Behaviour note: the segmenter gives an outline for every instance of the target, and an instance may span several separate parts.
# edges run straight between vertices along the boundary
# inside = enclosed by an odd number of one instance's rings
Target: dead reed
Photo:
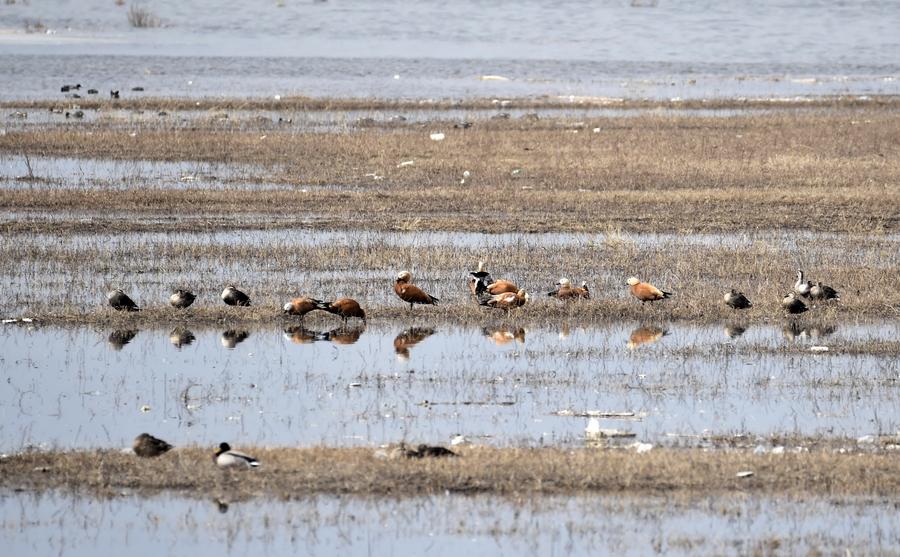
[[[0,487],[33,491],[60,489],[99,494],[128,489],[147,493],[169,491],[200,497],[219,493],[230,499],[266,496],[291,498],[320,493],[413,496],[432,493],[559,494],[597,493],[618,494],[711,494],[733,492],[789,495],[894,496],[900,488],[900,461],[890,454],[841,454],[828,451],[775,455],[757,455],[742,451],[656,450],[641,455],[622,451],[539,449],[462,448],[460,459],[388,460],[375,458],[371,449],[335,448],[244,448],[264,463],[260,469],[241,473],[224,472],[214,467],[210,450],[193,448],[177,449],[158,458],[145,460],[115,451],[27,452],[0,459]]]

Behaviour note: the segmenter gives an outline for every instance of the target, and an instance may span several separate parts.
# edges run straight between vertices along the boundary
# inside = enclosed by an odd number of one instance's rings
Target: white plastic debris
[[[451,437],[450,444],[452,446],[464,446],[471,445],[471,441],[462,434],[456,434]]]
[[[19,320],[12,318],[8,319],[3,319],[2,322],[4,324],[8,324],[15,323]]]
[[[739,471],[736,475],[737,478],[746,478],[751,477],[755,474],[754,473],[753,471],[746,470],[748,471]]]
[[[857,438],[857,443],[860,444],[871,444],[875,442],[876,438],[874,435],[867,435]]]
[[[785,446],[777,446],[773,448],[772,447],[771,454],[778,455],[784,454],[785,450]]]
[[[280,101],[282,97],[280,97],[282,96],[277,94],[273,97],[275,101]]]
[[[434,141],[441,141],[445,139],[445,134],[443,133],[437,132],[435,133],[431,133],[430,135],[430,139]]]
[[[349,384],[349,387],[354,388],[361,387],[362,385],[363,384],[358,382],[354,382]]]
[[[509,81],[509,78],[503,77],[505,76],[495,75],[483,75],[479,78],[483,81]]]
[[[654,445],[650,443],[636,442],[628,446],[633,449],[634,449],[637,454],[641,454],[649,452],[653,449]]]
[[[397,167],[398,168],[414,165],[414,160],[406,160],[408,161],[403,161],[398,164]]]
[[[151,411],[151,407],[150,406],[145,404],[140,407],[140,411],[143,413],[147,413]]]
[[[815,352],[825,352],[829,351],[829,347],[825,346],[811,346],[808,351]]]

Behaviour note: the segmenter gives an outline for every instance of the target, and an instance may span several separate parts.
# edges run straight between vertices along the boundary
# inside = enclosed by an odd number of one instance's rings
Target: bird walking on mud
[[[410,304],[410,310],[412,310],[414,304],[431,305],[437,305],[439,299],[428,294],[412,283],[412,274],[408,271],[403,271],[398,274],[394,284],[394,290],[397,296],[402,300]]]

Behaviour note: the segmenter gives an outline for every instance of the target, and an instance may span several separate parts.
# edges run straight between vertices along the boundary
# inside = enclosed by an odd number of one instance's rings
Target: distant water
[[[136,30],[127,23],[127,6],[116,6],[112,0],[20,2],[0,8],[0,98],[60,98],[59,85],[73,81],[103,90],[144,86],[146,95],[188,95],[266,96],[279,95],[407,97],[411,98],[534,95],[584,95],[641,98],[900,94],[900,2],[773,1],[764,3],[650,0],[537,2],[422,1],[418,2],[349,0],[244,2],[240,3],[162,0],[143,4],[159,18],[162,27]],[[481,80],[486,75],[500,76],[509,80]]]

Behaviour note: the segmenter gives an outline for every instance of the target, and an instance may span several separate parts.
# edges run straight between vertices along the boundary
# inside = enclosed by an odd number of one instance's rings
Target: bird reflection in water
[[[428,337],[434,334],[435,330],[431,328],[413,327],[403,331],[395,337],[393,343],[397,359],[403,362],[410,360],[410,349]]]
[[[295,344],[310,344],[318,340],[325,340],[323,337],[324,333],[308,329],[302,325],[292,325],[294,326],[287,327],[283,330],[285,338]]]
[[[116,351],[119,351],[123,349],[125,345],[129,344],[139,332],[139,330],[133,330],[128,329],[124,330],[115,330],[110,333],[108,339],[108,343],[111,348]]]
[[[221,340],[220,338],[222,346],[228,349],[234,349],[239,344],[245,340],[251,335],[247,330],[227,330],[222,333]]]
[[[188,329],[181,327],[177,327],[170,332],[169,339],[170,342],[175,348],[180,349],[184,346],[190,346],[196,339],[195,335]]]
[[[365,330],[365,326],[358,327],[340,327],[324,333],[322,333],[322,339],[340,345],[351,345],[357,342]]]
[[[726,337],[731,338],[737,338],[744,334],[747,330],[747,326],[742,324],[733,323],[725,324],[723,331]]]
[[[497,345],[501,346],[516,342],[524,344],[525,341],[526,329],[521,327],[501,326],[500,327],[490,328],[487,327],[483,329],[483,334],[491,341]]]
[[[654,343],[658,341],[663,337],[668,334],[668,330],[653,326],[641,326],[631,332],[627,345],[628,349],[634,349],[641,345]]]
[[[784,338],[789,341],[809,339],[814,341],[822,339],[835,333],[837,327],[833,324],[803,324],[793,321],[784,326],[782,330]]]

